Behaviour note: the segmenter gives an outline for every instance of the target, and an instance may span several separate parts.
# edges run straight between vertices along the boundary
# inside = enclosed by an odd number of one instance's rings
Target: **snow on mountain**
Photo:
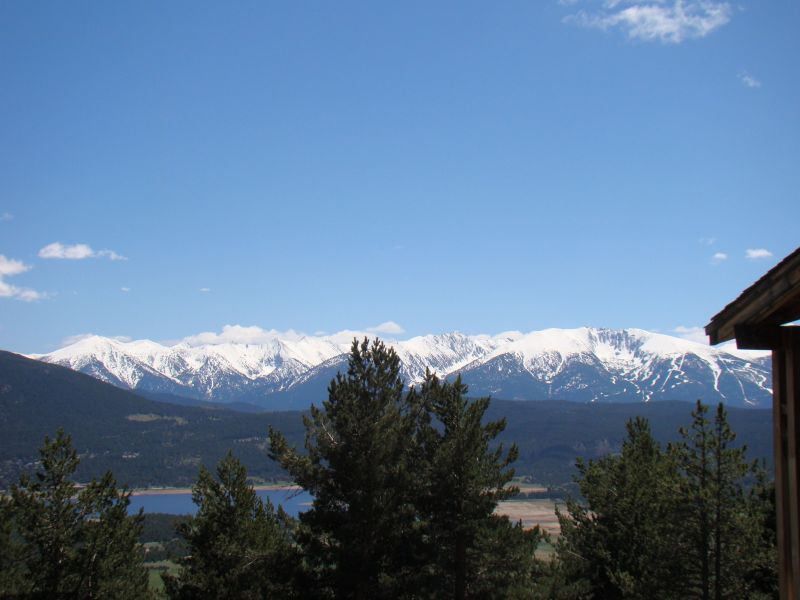
[[[768,353],[741,351],[729,346],[713,347],[679,338],[637,329],[616,330],[584,327],[576,329],[550,329],[528,333],[508,332],[494,336],[454,333],[421,336],[402,341],[387,340],[401,359],[403,376],[411,385],[421,382],[427,368],[443,377],[461,373],[472,394],[489,394],[502,398],[532,400],[554,398],[581,401],[641,401],[702,398],[706,402],[721,401],[744,406],[767,406],[771,396],[771,377]],[[315,401],[334,373],[345,365],[352,338],[338,334],[326,337],[292,336],[289,340],[272,337],[257,344],[225,343],[184,343],[168,346],[147,340],[128,341],[92,336],[48,354],[32,357],[70,367],[120,387],[170,393],[223,402],[234,401],[256,402],[276,408],[270,399],[291,398],[294,404],[304,401],[303,390],[313,390]]]
[[[419,383],[424,379],[426,368],[442,376],[459,371],[467,365],[488,355],[500,345],[502,341],[486,336],[468,336],[457,332],[448,334],[420,336],[405,341],[389,343],[397,353],[403,365],[404,378],[408,383],[415,384]]]
[[[568,330],[552,329],[530,333],[498,348],[484,360],[473,363],[463,370],[462,377],[474,393],[494,395],[501,398],[524,399],[532,396],[590,402],[599,401],[624,401],[634,398],[644,401],[674,399],[693,400],[699,398],[707,402],[726,402],[737,405],[754,406],[767,405],[771,394],[771,376],[768,361],[761,353],[743,359],[740,351],[735,355],[725,350],[679,338],[637,329],[616,330],[589,328]]]

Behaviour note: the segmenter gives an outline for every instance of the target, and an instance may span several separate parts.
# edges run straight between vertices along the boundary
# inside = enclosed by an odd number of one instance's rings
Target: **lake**
[[[150,493],[145,492],[130,497],[131,502],[128,508],[129,514],[135,514],[142,507],[146,513],[195,514],[198,507],[193,503],[191,493],[184,492]],[[280,489],[276,490],[257,490],[257,495],[263,499],[269,499],[276,508],[280,505],[290,515],[296,517],[298,513],[308,509],[312,501],[311,495],[304,491]]]

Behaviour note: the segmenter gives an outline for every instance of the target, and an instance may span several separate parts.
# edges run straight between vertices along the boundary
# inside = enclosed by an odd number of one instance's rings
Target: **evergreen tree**
[[[466,396],[467,388],[458,377],[455,382],[442,382],[429,372],[419,391],[420,398],[433,419],[424,430],[423,443],[427,470],[419,503],[426,529],[432,569],[432,598],[511,598],[527,594],[535,564],[534,552],[542,535],[538,529],[528,532],[511,525],[508,518],[494,515],[498,502],[517,493],[518,489],[508,485],[515,473],[510,466],[517,456],[517,449],[514,445],[506,452],[501,445],[491,449],[492,441],[505,429],[505,420],[483,423],[483,418],[489,405],[488,397],[469,402]]]
[[[270,455],[281,463],[295,481],[314,496],[313,508],[301,514],[298,538],[304,550],[305,570],[310,582],[306,596],[364,599],[395,598],[406,595],[417,575],[420,528],[413,501],[417,480],[415,459],[418,455],[415,437],[421,412],[414,395],[404,396],[404,385],[400,375],[400,362],[395,352],[377,340],[370,345],[366,339],[361,343],[353,342],[346,375],[339,373],[329,386],[327,399],[320,407],[312,407],[310,416],[305,418],[307,454],[302,455],[290,447],[279,432],[270,429]]]
[[[245,467],[230,453],[218,463],[216,480],[206,468],[201,468],[198,479],[192,490],[193,501],[198,507],[198,513],[193,519],[178,526],[178,533],[187,542],[190,555],[181,561],[183,568],[177,577],[164,577],[169,598],[184,600],[209,598],[239,600],[293,597],[292,579],[298,557],[292,541],[292,519],[280,508],[276,512],[269,500],[263,502],[248,483]]]
[[[23,567],[19,555],[21,549],[14,538],[13,527],[13,508],[10,496],[0,493],[0,598],[11,596],[17,591],[25,589],[24,580],[25,576]]]
[[[567,514],[558,514],[562,532],[556,549],[560,564],[556,574],[570,583],[576,598],[601,598],[607,600],[626,598],[648,599],[683,598],[681,587],[682,560],[676,551],[680,525],[675,520],[677,499],[674,492],[678,475],[674,465],[652,437],[649,424],[645,419],[637,418],[627,422],[627,436],[620,455],[609,456],[587,463],[578,460],[578,484],[585,502],[567,501]]]
[[[745,448],[732,447],[735,436],[728,425],[725,409],[721,404],[712,423],[706,416],[708,408],[698,401],[690,429],[681,429],[682,440],[663,453],[651,436],[647,421],[639,418],[628,423],[628,435],[619,456],[608,456],[587,465],[579,461],[578,483],[585,502],[568,501],[567,514],[559,516],[562,531],[557,547],[558,561],[550,571],[550,589],[542,587],[540,597],[586,599],[646,598],[727,599],[776,597],[775,554],[774,509],[763,471],[745,460]]]
[[[143,554],[138,544],[142,515],[128,517],[129,492],[117,489],[115,481],[110,473],[80,489],[71,479],[80,461],[69,437],[60,429],[55,439],[46,438],[41,453],[41,469],[32,477],[24,473],[11,489],[10,499],[4,501],[3,511],[7,520],[2,543],[9,552],[2,560],[3,573],[0,578],[4,585],[3,591],[8,597],[27,598],[81,598],[137,599],[148,597],[147,573],[143,566]]]
[[[723,405],[718,405],[713,422],[707,418],[708,407],[698,401],[692,414],[693,420],[690,429],[680,429],[682,440],[670,448],[681,472],[679,491],[684,501],[677,516],[683,526],[684,538],[681,554],[685,559],[684,574],[689,586],[686,597],[706,600],[749,597],[752,585],[745,577],[755,556],[760,553],[765,541],[763,533],[764,515],[757,488],[747,493],[745,486],[747,477],[754,481],[758,476],[757,466],[745,460],[746,447],[732,447],[735,436],[727,422],[727,415]]]
[[[776,507],[775,500],[775,487],[774,482],[767,482],[763,465],[758,468],[758,481],[749,494],[749,510],[748,521],[755,530],[756,545],[752,548],[751,554],[742,577],[748,585],[750,597],[755,600],[779,599],[778,576]]]

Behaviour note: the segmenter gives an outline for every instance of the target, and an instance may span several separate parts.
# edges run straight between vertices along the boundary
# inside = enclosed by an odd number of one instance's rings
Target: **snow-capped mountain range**
[[[560,399],[584,402],[683,400],[703,399],[707,404],[722,401],[735,406],[769,406],[771,395],[771,371],[769,353],[740,351],[733,346],[712,347],[683,339],[637,329],[580,328],[576,329],[549,329],[527,333],[509,332],[493,336],[455,333],[420,336],[405,340],[387,340],[402,360],[404,378],[412,385],[421,381],[427,368],[446,378],[459,373],[473,395],[491,395],[496,398],[527,400]],[[294,336],[284,340],[278,336],[258,344],[233,343],[164,345],[147,340],[124,341],[92,335],[51,353],[30,357],[65,366],[123,388],[178,395],[218,402],[248,402],[272,409],[301,408],[324,398],[325,389],[333,374],[344,369],[351,341],[343,342],[343,336]]]

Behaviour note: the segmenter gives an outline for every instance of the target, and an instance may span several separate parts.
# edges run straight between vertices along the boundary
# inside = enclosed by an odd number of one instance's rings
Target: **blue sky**
[[[0,349],[44,353],[83,333],[169,341],[234,324],[312,333],[377,327],[400,337],[457,330],[470,334],[576,326],[639,327],[668,333],[699,326],[798,244],[800,169],[800,6],[780,1],[538,0],[534,2],[79,3],[3,2],[0,11]]]

